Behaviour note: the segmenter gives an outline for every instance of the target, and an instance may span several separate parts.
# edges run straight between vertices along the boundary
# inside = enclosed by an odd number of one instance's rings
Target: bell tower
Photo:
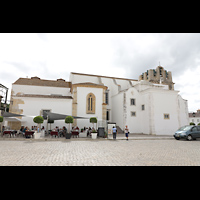
[[[144,80],[154,83],[159,84],[168,85],[169,89],[170,90],[174,90],[174,86],[175,82],[174,84],[172,80],[172,75],[171,71],[169,71],[165,70],[162,66],[158,65],[156,69],[150,69],[146,71],[148,72],[141,73],[143,74],[139,76],[139,82],[140,80]]]

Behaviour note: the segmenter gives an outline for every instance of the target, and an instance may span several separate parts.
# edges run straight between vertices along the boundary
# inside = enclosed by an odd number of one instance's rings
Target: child
[[[126,138],[127,136],[127,142],[128,140],[128,136],[129,132],[128,127],[126,124],[125,133]]]

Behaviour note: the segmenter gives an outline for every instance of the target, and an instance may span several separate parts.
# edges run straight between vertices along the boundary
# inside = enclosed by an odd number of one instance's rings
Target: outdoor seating
[[[11,136],[11,135],[12,130],[5,130],[7,131],[3,131],[3,133],[2,137],[7,134],[10,134],[10,138]]]
[[[60,132],[59,130],[59,134],[60,138],[62,135],[64,138],[67,132],[66,130],[61,130]]]
[[[35,138],[34,136],[35,130],[27,130],[24,132],[23,132],[20,130],[4,130],[2,134],[2,137],[9,134],[9,138],[15,137],[20,138],[20,137],[25,138]],[[49,137],[53,138],[53,136],[58,137],[58,138],[65,137],[67,133],[67,129],[62,130],[58,131],[54,129],[52,130],[45,131],[45,133],[44,137]],[[72,129],[70,133],[71,133],[71,137],[76,138],[86,138],[87,136],[87,129],[82,131],[83,132],[79,132],[79,128],[77,127],[73,129]]]
[[[75,130],[71,131],[73,138],[74,136],[79,137],[79,131],[78,130]]]
[[[6,130],[4,131],[3,132],[2,138],[3,136],[4,135],[9,134],[10,135],[10,139],[12,134],[14,136],[15,135],[16,136],[17,131],[13,130]]]
[[[51,133],[51,136],[55,135],[55,138],[57,136],[58,138],[58,132],[56,131],[51,131],[50,135]]]
[[[33,139],[33,137],[34,131],[25,131],[25,137],[32,136]]]

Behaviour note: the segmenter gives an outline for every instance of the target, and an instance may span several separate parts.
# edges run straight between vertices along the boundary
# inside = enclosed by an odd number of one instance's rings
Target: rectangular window
[[[107,122],[109,119],[109,111],[107,109],[106,118]]]
[[[145,110],[145,105],[142,105],[142,110]]]
[[[106,97],[105,102],[107,104],[109,104],[109,95],[107,91],[105,94],[105,99]]]
[[[136,116],[136,112],[132,111],[131,112],[131,117],[135,117]]]
[[[164,114],[164,119],[169,119],[170,118],[169,114]]]
[[[90,98],[88,98],[88,111],[90,111]]]
[[[135,105],[135,99],[130,99],[130,105]]]

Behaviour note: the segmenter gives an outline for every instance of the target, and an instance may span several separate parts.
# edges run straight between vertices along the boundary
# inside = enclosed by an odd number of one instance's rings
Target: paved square
[[[7,165],[18,166],[32,166],[30,165],[39,166],[37,165],[52,166],[66,165],[73,166],[136,166],[144,166],[189,165],[200,165],[200,141],[184,141],[186,140],[177,141],[172,139],[170,140],[115,140],[117,141],[100,139],[94,140],[83,140],[79,139],[75,140],[47,141],[24,140],[20,141],[18,140],[14,141],[7,139],[5,140],[0,140],[0,165],[7,166]]]

